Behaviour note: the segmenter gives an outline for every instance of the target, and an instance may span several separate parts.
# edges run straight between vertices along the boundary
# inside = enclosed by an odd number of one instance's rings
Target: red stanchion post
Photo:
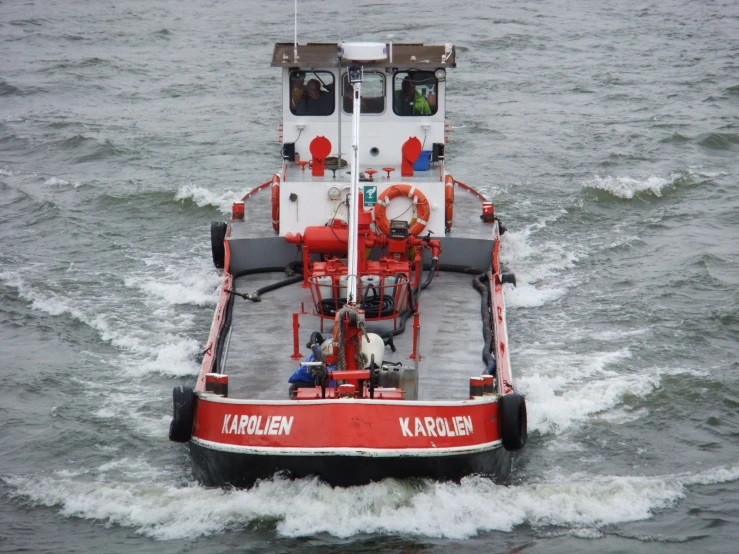
[[[409,358],[415,360],[422,360],[422,356],[420,355],[419,348],[420,322],[420,312],[416,311],[414,315],[413,332],[413,351]]]
[[[299,313],[295,312],[293,315],[293,330],[294,348],[294,352],[291,358],[295,360],[299,360],[303,357],[300,352],[299,339],[299,326],[300,328],[299,319]]]

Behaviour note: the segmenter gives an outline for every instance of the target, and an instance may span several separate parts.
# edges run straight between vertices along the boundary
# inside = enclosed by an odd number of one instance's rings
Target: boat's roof
[[[298,58],[294,60],[294,43],[276,43],[271,64],[273,66],[284,67],[288,65],[297,65],[301,67],[320,66],[337,66],[339,43],[310,43],[297,46]],[[393,60],[391,65],[399,67],[411,66],[416,67],[427,65],[435,67],[442,64],[448,67],[456,67],[456,52],[453,45],[438,44],[402,43],[392,43]],[[363,66],[386,66],[390,63],[388,59],[378,61],[362,61]],[[388,52],[391,44],[387,44]]]

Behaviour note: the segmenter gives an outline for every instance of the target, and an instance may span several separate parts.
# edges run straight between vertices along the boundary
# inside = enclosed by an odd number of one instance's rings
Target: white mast
[[[347,304],[355,304],[357,299],[358,266],[357,253],[358,232],[359,190],[359,133],[361,98],[362,67],[350,67],[348,71],[350,84],[353,85],[352,152],[350,207],[349,225],[347,300]]]
[[[359,191],[359,176],[360,172],[359,159],[359,127],[361,107],[361,93],[362,67],[357,65],[349,68],[348,72],[350,84],[354,86],[353,95],[352,139],[352,160],[351,173],[352,179],[350,197],[349,220],[348,267],[347,284],[347,304],[352,305],[357,303],[358,263],[358,255],[361,254],[357,250],[358,235]],[[387,49],[384,43],[363,43],[340,43],[340,55],[344,60],[363,61],[376,61],[387,60]]]
[[[296,62],[298,59],[298,53],[297,30],[297,0],[295,0],[294,3],[294,55],[293,62]]]

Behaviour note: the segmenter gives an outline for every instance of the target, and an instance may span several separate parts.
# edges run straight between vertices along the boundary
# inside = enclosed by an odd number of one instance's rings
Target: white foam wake
[[[555,350],[546,345],[542,347],[524,349],[518,352],[518,364],[527,368],[526,374],[516,378],[516,386],[527,398],[529,432],[562,434],[589,421],[595,416],[610,418],[615,422],[624,421],[643,416],[643,413],[614,413],[622,408],[626,396],[645,398],[661,385],[661,373],[657,370],[636,373],[624,373],[620,368],[632,355],[628,348],[612,351],[577,354],[564,349]]]
[[[41,291],[30,285],[16,272],[2,272],[0,278],[6,284],[17,289],[20,298],[30,302],[31,308],[54,316],[66,315],[96,330],[102,340],[136,355],[123,362],[124,369],[138,375],[156,372],[168,375],[180,376],[197,374],[198,369],[194,358],[201,348],[196,340],[181,335],[175,325],[171,332],[142,327],[139,315],[133,311],[130,304],[121,312],[121,303],[115,298],[76,299],[62,296],[51,291]]]
[[[53,186],[73,186],[75,189],[81,186],[83,182],[77,181],[69,181],[59,178],[55,177],[51,177],[44,182],[44,185]]]
[[[124,284],[130,288],[135,288],[145,293],[147,297],[161,300],[164,304],[172,306],[187,304],[202,306],[215,305],[218,296],[217,291],[223,278],[212,267],[203,261],[207,258],[199,256],[192,260],[169,260],[160,256],[144,259],[145,269],[137,274],[124,279]]]
[[[543,433],[560,433],[589,421],[593,416],[621,406],[626,396],[646,397],[659,387],[661,382],[659,378],[648,375],[640,375],[620,376],[597,380],[580,386],[562,390],[566,386],[564,377],[545,377],[537,374],[519,379],[520,389],[527,397],[528,420],[529,432],[536,431]],[[628,417],[620,417],[623,421],[627,421]]]
[[[58,472],[49,477],[9,476],[2,479],[14,490],[10,495],[24,502],[56,508],[65,516],[86,518],[134,528],[139,532],[160,540],[191,538],[242,528],[253,522],[274,521],[278,535],[289,537],[311,536],[321,533],[344,537],[367,533],[462,539],[493,530],[508,532],[523,524],[540,527],[565,527],[595,538],[602,526],[647,519],[655,512],[675,504],[688,493],[685,487],[739,481],[739,465],[716,467],[697,474],[684,474],[653,477],[579,474],[553,477],[550,481],[511,487],[497,486],[485,478],[469,477],[458,484],[416,480],[412,482],[389,480],[361,487],[333,488],[314,479],[290,481],[279,477],[261,483],[251,490],[208,489],[195,485],[177,486],[165,472],[141,460],[123,459],[90,471]]]
[[[502,260],[506,267],[516,273],[517,283],[515,287],[506,286],[505,291],[506,306],[512,308],[525,308],[538,307],[555,301],[565,295],[568,289],[574,285],[574,281],[566,276],[566,270],[572,268],[581,255],[573,248],[565,248],[561,245],[550,241],[536,248],[531,246],[529,238],[534,229],[530,228],[522,231],[508,231],[502,238]]]
[[[666,178],[654,176],[638,179],[626,176],[617,177],[609,176],[601,177],[597,175],[590,181],[583,184],[583,188],[587,188],[601,190],[619,198],[630,199],[639,194],[644,193],[649,193],[657,197],[662,196],[664,188],[676,182],[682,175],[675,173]]]
[[[241,198],[242,195],[232,191],[213,191],[201,186],[195,185],[190,183],[179,187],[175,197],[176,200],[191,199],[198,207],[213,206],[219,209],[223,214],[230,214],[232,209],[233,202]]]

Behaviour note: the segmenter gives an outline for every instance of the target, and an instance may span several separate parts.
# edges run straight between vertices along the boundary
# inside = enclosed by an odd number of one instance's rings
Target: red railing
[[[485,196],[476,189],[475,188],[453,178],[452,177],[454,184],[467,191],[472,193],[482,201],[484,202],[488,201]]]
[[[249,198],[255,195],[259,192],[263,190],[272,184],[273,180],[271,177],[271,179],[261,184],[255,188],[248,192],[242,197],[242,201],[246,201]]]

